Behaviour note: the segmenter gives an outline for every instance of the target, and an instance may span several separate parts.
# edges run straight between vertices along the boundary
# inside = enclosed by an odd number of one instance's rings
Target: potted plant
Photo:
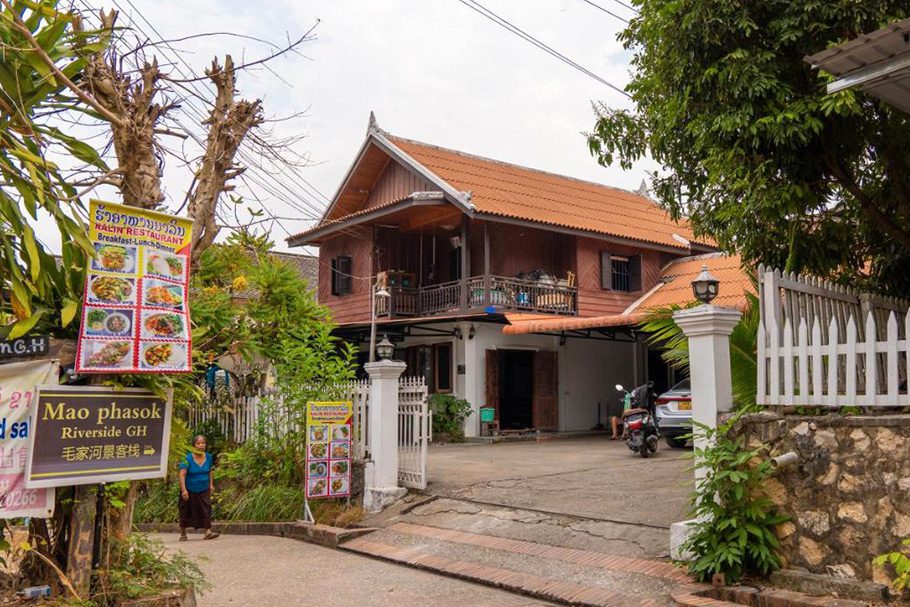
[[[432,394],[429,399],[429,404],[432,412],[433,442],[464,442],[464,421],[472,412],[471,404],[467,401],[448,394]]]

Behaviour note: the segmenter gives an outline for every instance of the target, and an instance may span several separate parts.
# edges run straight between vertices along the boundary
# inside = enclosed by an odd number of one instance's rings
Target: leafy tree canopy
[[[910,295],[910,116],[856,90],[826,96],[824,84],[831,77],[813,70],[804,57],[910,15],[910,4],[903,0],[637,0],[640,13],[619,37],[633,54],[631,82],[627,88],[636,106],[631,112],[597,105],[598,119],[588,147],[603,165],[617,163],[626,168],[648,153],[665,169],[653,177],[656,196],[674,217],[689,216],[698,234],[713,236],[724,249],[740,252],[747,262],[763,262],[790,270],[833,276],[866,287],[877,287],[894,294]]]

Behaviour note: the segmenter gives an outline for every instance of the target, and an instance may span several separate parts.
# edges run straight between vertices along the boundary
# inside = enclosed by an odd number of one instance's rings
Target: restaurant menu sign
[[[192,222],[187,219],[127,206],[93,200],[90,204],[90,238],[96,250],[86,280],[76,365],[76,373],[176,373],[191,371],[191,341],[187,299],[189,274]]]
[[[171,413],[171,397],[162,397],[143,389],[119,389],[89,386],[38,386],[37,401],[31,416],[30,452],[25,473],[25,485],[30,488],[90,484],[166,477]]]
[[[35,386],[56,382],[58,374],[58,366],[56,361],[43,361],[19,362],[0,365],[0,518],[6,519],[29,517],[45,518],[53,516],[55,495],[54,489],[33,489],[25,487],[25,474],[30,446],[30,415],[35,405]]]
[[[352,453],[351,445],[353,410],[352,402],[309,402],[307,406],[307,463],[306,498],[350,497],[350,488]]]

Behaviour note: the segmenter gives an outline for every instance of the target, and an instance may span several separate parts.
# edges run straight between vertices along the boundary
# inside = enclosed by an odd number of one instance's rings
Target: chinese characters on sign
[[[90,237],[96,250],[86,280],[76,365],[76,373],[122,372],[127,373],[162,373],[189,372],[191,368],[191,341],[187,298],[188,291],[192,221],[185,219],[127,206],[93,200],[90,204]]]
[[[29,417],[36,402],[34,392],[37,385],[52,383],[57,380],[57,364],[52,361],[33,361],[0,365],[0,518],[39,517],[48,517],[53,515],[55,493],[53,489],[27,489],[24,482],[29,450],[30,423]]]
[[[88,484],[165,477],[166,471],[171,411],[170,398],[163,398],[143,389],[118,390],[95,387],[40,386],[32,418],[31,456],[26,472],[26,487],[37,487]]]
[[[351,402],[310,402],[307,406],[307,465],[306,492],[307,498],[350,497],[351,461],[351,448],[353,407]]]

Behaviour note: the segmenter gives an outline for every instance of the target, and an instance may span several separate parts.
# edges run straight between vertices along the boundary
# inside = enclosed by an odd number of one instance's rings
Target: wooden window
[[[640,291],[642,287],[641,274],[641,255],[622,256],[612,255],[608,252],[601,252],[601,288],[609,290],[624,292],[633,292]]]
[[[353,281],[352,272],[353,268],[351,256],[339,256],[331,259],[331,291],[332,295],[337,296],[351,294]]]

